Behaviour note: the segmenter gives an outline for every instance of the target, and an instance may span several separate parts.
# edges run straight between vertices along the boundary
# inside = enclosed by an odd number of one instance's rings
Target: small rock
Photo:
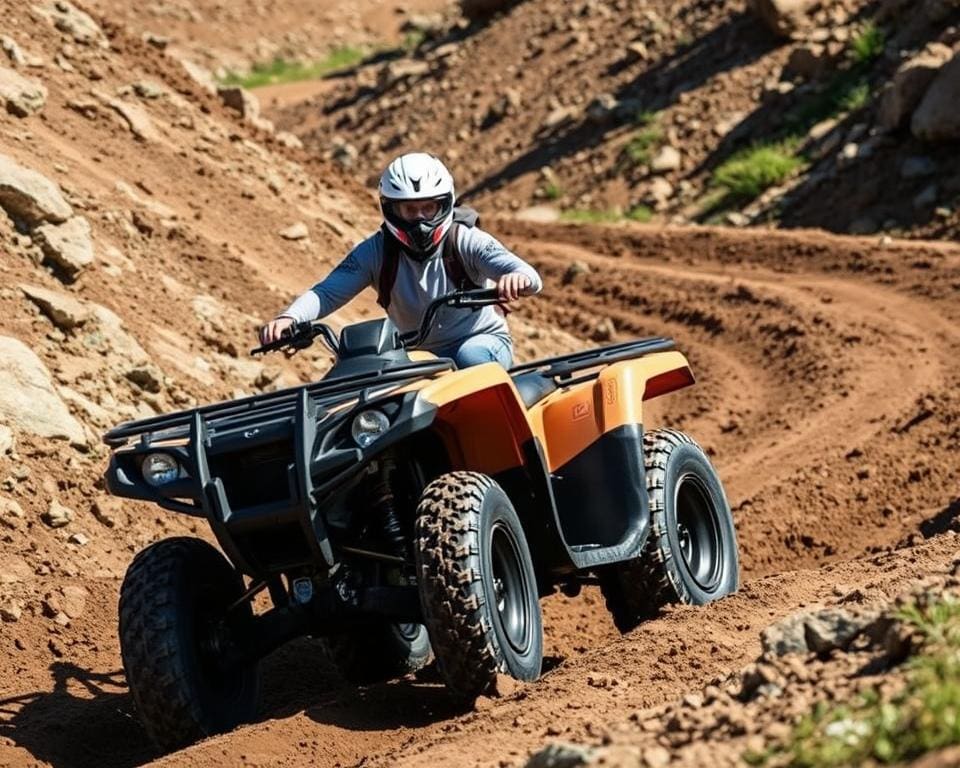
[[[187,75],[198,85],[204,90],[210,93],[216,93],[218,89],[215,77],[210,71],[201,65],[187,59],[181,59],[180,63]]]
[[[73,210],[63,197],[58,185],[35,171],[19,165],[14,159],[0,153],[0,205],[12,218],[21,220],[30,227],[47,222],[56,224],[66,222],[73,214]]]
[[[640,61],[647,61],[650,57],[648,49],[645,43],[641,40],[636,40],[626,45],[626,57],[629,62]]]
[[[651,168],[654,173],[665,173],[680,169],[682,159],[678,150],[671,146],[667,145],[660,150],[653,159],[651,163]]]
[[[126,102],[120,99],[103,97],[104,103],[122,117],[127,126],[138,140],[146,142],[159,140],[160,136],[147,112],[139,105]]]
[[[302,149],[303,145],[300,139],[292,133],[285,131],[278,131],[275,135],[277,142],[286,147],[293,149]]]
[[[23,611],[22,602],[14,600],[10,600],[0,603],[0,618],[3,622],[12,623],[19,621]]]
[[[658,745],[644,748],[641,755],[643,765],[647,768],[663,768],[671,763],[671,754],[667,749]]]
[[[48,0],[41,5],[34,6],[35,10],[47,18],[57,29],[71,37],[74,42],[86,45],[96,44],[104,47],[108,45],[102,30],[90,16],[76,7],[66,0]]]
[[[309,231],[306,224],[302,222],[298,222],[285,229],[278,234],[284,239],[294,241],[305,239],[309,237]]]
[[[567,285],[575,281],[578,276],[582,274],[589,274],[591,271],[589,265],[582,261],[578,260],[574,260],[568,267],[562,278],[562,284]]]
[[[89,311],[84,304],[72,296],[37,286],[21,284],[20,289],[53,323],[56,327],[62,330],[69,331],[85,323],[90,317]]]
[[[20,527],[25,517],[24,511],[18,502],[12,498],[0,497],[0,524],[8,528],[16,529]]]
[[[78,532],[77,533],[71,534],[68,538],[68,542],[75,544],[82,547],[88,545],[90,540],[84,533]]]
[[[332,159],[344,168],[350,168],[355,164],[359,157],[359,151],[351,144],[342,140],[335,143],[332,153]]]
[[[792,51],[784,69],[791,76],[808,79],[815,79],[824,73],[830,63],[830,57],[827,47],[818,43],[808,43],[797,47]]]
[[[40,82],[23,76],[15,71],[4,67],[0,67],[0,100],[5,104],[8,111],[19,117],[27,117],[43,108],[47,98],[47,90]]]
[[[74,512],[69,508],[60,503],[58,500],[52,500],[47,511],[42,514],[41,518],[45,524],[52,528],[58,528],[63,527],[71,523],[75,516]]]
[[[170,40],[168,37],[150,32],[145,32],[142,36],[143,41],[155,48],[162,51],[168,47]]]
[[[586,112],[586,116],[589,121],[595,124],[603,124],[610,120],[617,111],[619,104],[618,100],[611,94],[607,93],[603,93],[594,98],[587,107]]]
[[[257,97],[242,87],[236,86],[223,86],[217,89],[218,95],[225,106],[239,113],[240,116],[249,120],[260,116],[260,105]]]
[[[68,282],[72,282],[88,267],[95,261],[95,255],[89,222],[82,216],[76,216],[59,225],[48,224],[38,227],[33,234],[47,259],[55,264]]]
[[[16,67],[24,66],[27,62],[26,58],[18,44],[10,36],[0,36],[0,49],[2,49],[12,64]]]
[[[81,586],[71,585],[66,585],[61,590],[62,596],[61,607],[62,611],[71,619],[77,619],[83,614],[88,594],[87,590]]]
[[[125,373],[125,377],[144,391],[156,394],[161,391],[163,384],[163,373],[155,366],[148,363],[144,363],[128,369]]]
[[[570,744],[558,744],[550,745],[536,753],[525,763],[525,768],[577,768],[590,765],[593,757],[594,751],[586,747]]]
[[[156,83],[151,81],[139,81],[133,84],[134,92],[141,98],[151,100],[159,98],[165,94],[164,89]]]
[[[672,184],[662,177],[655,177],[650,185],[648,197],[656,205],[661,206],[665,204],[674,196],[675,190]]]
[[[91,511],[94,517],[104,526],[113,529],[121,518],[122,506],[122,501],[114,497],[102,497],[95,500],[92,506]]]
[[[591,336],[591,340],[598,342],[608,341],[612,339],[616,332],[616,329],[611,319],[607,318],[597,324]]]
[[[788,37],[797,30],[809,24],[808,13],[820,4],[820,0],[748,0],[748,7],[765,23],[772,32],[782,37]]]

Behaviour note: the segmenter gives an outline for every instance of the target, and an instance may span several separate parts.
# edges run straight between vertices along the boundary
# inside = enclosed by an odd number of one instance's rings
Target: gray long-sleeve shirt
[[[383,231],[379,230],[355,247],[328,276],[294,301],[281,315],[302,322],[324,317],[337,310],[368,286],[376,288],[384,255]],[[442,254],[438,253],[424,262],[418,262],[401,254],[387,314],[403,334],[418,329],[428,306],[432,300],[456,290],[443,265]],[[542,282],[536,270],[509,250],[495,238],[477,227],[460,226],[458,244],[464,269],[472,281],[482,287],[504,275],[516,272],[526,275],[531,281],[534,294],[542,289]],[[443,308],[438,312],[431,332],[422,347],[434,351],[447,348],[477,334],[494,334],[511,343],[505,319],[492,305],[479,310]]]

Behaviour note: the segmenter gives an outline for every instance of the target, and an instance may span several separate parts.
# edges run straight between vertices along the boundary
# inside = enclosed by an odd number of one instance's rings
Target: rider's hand
[[[515,272],[500,277],[497,284],[497,288],[499,292],[499,299],[507,301],[512,301],[517,299],[524,294],[532,285],[531,280],[524,274]]]
[[[269,322],[260,329],[259,335],[260,343],[264,345],[280,340],[284,332],[290,328],[294,323],[294,319],[287,317],[279,317]]]

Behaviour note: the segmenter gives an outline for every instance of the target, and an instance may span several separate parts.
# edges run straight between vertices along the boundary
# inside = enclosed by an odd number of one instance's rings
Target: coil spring
[[[407,551],[407,543],[404,537],[402,527],[397,513],[392,485],[392,478],[395,468],[395,462],[391,459],[384,459],[381,464],[381,470],[378,477],[377,482],[371,490],[372,505],[377,514],[385,537],[394,555],[405,558]]]

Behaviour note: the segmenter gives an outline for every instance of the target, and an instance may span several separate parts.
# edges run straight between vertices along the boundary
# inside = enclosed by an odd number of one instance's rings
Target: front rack
[[[212,404],[184,411],[121,424],[104,435],[103,442],[112,447],[120,447],[136,436],[147,442],[187,438],[198,414],[211,429],[217,421],[244,417],[255,411],[257,416],[280,416],[293,414],[301,392],[305,391],[317,408],[323,408],[353,396],[363,397],[365,391],[388,385],[400,385],[416,379],[428,377],[453,369],[454,365],[450,359],[431,360],[393,366],[385,370],[366,373],[294,387],[272,393]]]

